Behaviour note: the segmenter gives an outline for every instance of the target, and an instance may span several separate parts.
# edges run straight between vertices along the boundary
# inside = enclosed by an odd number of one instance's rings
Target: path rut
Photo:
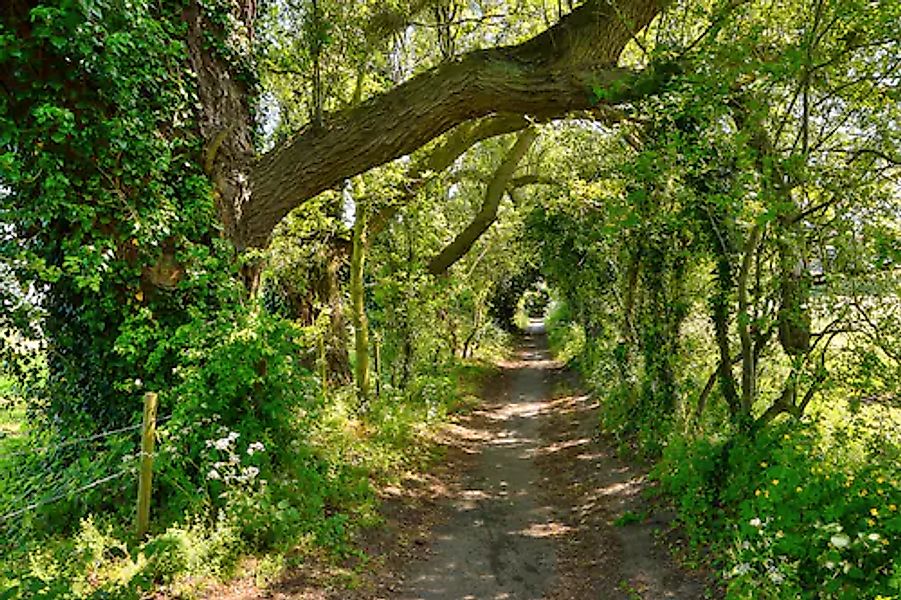
[[[546,357],[531,337],[522,352],[524,361],[507,380],[507,388],[498,400],[484,408],[484,417],[491,423],[494,435],[484,448],[473,471],[465,477],[465,485],[460,498],[456,499],[450,520],[436,532],[429,559],[415,565],[399,598],[413,600],[542,598],[552,583],[556,569],[556,550],[550,535],[556,527],[553,508],[535,492],[541,488],[543,476],[534,459],[541,446],[539,415],[548,397]]]
[[[572,376],[550,359],[541,326],[534,322],[515,360],[505,365],[503,375],[472,424],[487,431],[481,451],[468,472],[463,475],[459,492],[452,498],[448,520],[434,531],[424,559],[410,564],[394,598],[405,600],[567,600],[670,599],[693,600],[705,597],[703,577],[679,569],[656,540],[656,533],[668,520],[650,509],[640,493],[648,485],[644,471],[619,459],[597,433],[597,403],[574,389]],[[613,523],[626,512],[648,514],[640,521],[619,528]]]

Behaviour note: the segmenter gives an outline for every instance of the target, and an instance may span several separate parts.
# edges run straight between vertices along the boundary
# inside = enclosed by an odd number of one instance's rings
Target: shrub
[[[780,424],[751,437],[737,437],[728,442],[701,440],[669,445],[656,472],[665,491],[676,500],[681,520],[695,546],[710,545],[725,555],[723,567],[730,598],[856,598],[895,597],[901,590],[898,561],[901,554],[901,485],[897,463],[858,464],[848,461],[841,448],[828,445],[815,424]]]

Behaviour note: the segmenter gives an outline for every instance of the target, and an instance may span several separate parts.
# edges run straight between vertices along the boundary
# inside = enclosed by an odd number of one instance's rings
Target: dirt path
[[[506,389],[482,411],[493,435],[485,445],[472,472],[465,477],[465,490],[455,501],[451,519],[436,531],[428,560],[414,565],[398,598],[413,600],[542,598],[553,584],[557,566],[556,548],[551,536],[561,531],[549,501],[537,492],[543,487],[542,475],[535,459],[542,447],[539,416],[548,396],[544,355],[530,340],[522,352],[524,361],[505,376]]]
[[[705,597],[701,576],[690,576],[674,565],[667,552],[656,540],[656,533],[666,522],[665,516],[655,515],[640,493],[648,485],[645,473],[617,459],[607,445],[597,437],[597,404],[574,390],[573,377],[548,358],[544,336],[537,330],[525,338],[517,360],[505,365],[499,388],[470,425],[486,429],[485,442],[469,472],[463,476],[459,492],[451,500],[450,518],[434,532],[425,560],[411,564],[395,597],[404,600],[512,599],[654,599],[673,598],[689,600]],[[638,522],[618,527],[613,523],[625,514],[634,515]]]
[[[446,458],[433,472],[388,492],[384,505],[386,527],[375,532],[365,546],[372,559],[351,590],[306,576],[295,576],[264,596],[278,600],[655,600],[668,599],[691,600],[705,598],[703,578],[675,566],[657,532],[666,529],[667,515],[657,514],[640,493],[649,486],[644,470],[616,458],[608,443],[598,437],[598,404],[580,392],[575,376],[549,358],[545,338],[537,329],[525,338],[516,359],[502,365],[501,374],[488,385],[483,406],[446,430]],[[621,526],[614,524],[627,514],[634,522]],[[260,598],[250,594],[233,598]]]

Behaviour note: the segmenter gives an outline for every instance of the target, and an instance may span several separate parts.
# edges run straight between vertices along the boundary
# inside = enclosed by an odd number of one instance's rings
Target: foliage
[[[136,379],[151,389],[165,389],[177,358],[159,351],[173,331],[195,315],[214,311],[238,297],[230,275],[228,247],[216,238],[214,198],[198,160],[201,143],[193,129],[195,99],[188,74],[180,67],[187,60],[178,5],[163,10],[141,2],[130,8],[115,2],[84,3],[63,1],[38,4],[25,14],[12,13],[0,26],[0,60],[11,75],[0,112],[0,138],[3,148],[0,178],[9,191],[0,200],[0,218],[7,228],[0,249],[21,285],[32,288],[27,296],[6,300],[20,308],[3,315],[24,339],[46,339],[55,350],[47,355],[49,373],[45,387],[25,394],[48,419],[73,431],[129,422],[135,414],[132,404],[118,399],[135,395]],[[33,64],[49,67],[41,78],[34,78]]]
[[[896,460],[874,464],[860,463],[848,455],[842,443],[844,438],[875,438],[864,423],[843,424],[840,438],[829,442],[814,424],[776,426],[753,439],[738,438],[712,443],[706,440],[684,441],[669,448],[657,469],[664,490],[677,500],[682,522],[696,542],[713,546],[725,555],[725,577],[731,598],[781,597],[825,598],[890,597],[898,593],[899,520],[897,507],[901,497]]]
[[[901,4],[892,0],[747,1],[679,0],[629,43],[619,63],[643,73],[636,82],[584,90],[599,102],[594,111],[555,123],[532,123],[542,134],[516,169],[490,226],[444,275],[428,275],[428,263],[479,215],[488,187],[511,142],[509,134],[474,140],[456,155],[447,148],[488,122],[466,123],[415,152],[330,189],[284,218],[266,249],[249,251],[232,241],[222,174],[212,167],[223,132],[200,131],[209,103],[197,84],[217,60],[230,80],[242,82],[257,125],[246,144],[268,149],[296,135],[331,131],[335,111],[369,111],[365,100],[469,52],[526,40],[563,16],[564,4],[522,0],[498,2],[222,1],[14,0],[0,10],[0,512],[27,510],[3,536],[0,584],[35,597],[139,597],[164,585],[176,594],[190,577],[228,576],[245,552],[264,553],[275,572],[298,547],[352,555],[355,531],[377,521],[375,485],[428,462],[427,432],[468,404],[460,382],[474,380],[481,361],[502,355],[518,321],[543,314],[550,296],[550,342],[560,358],[579,368],[602,402],[601,426],[624,447],[658,464],[657,475],[695,546],[713,545],[732,597],[892,597],[901,594],[897,407],[901,380],[898,80]],[[153,536],[141,542],[128,535],[141,394],[161,393],[161,421]],[[359,338],[371,335],[373,395],[361,404],[348,385],[353,365],[367,374],[365,343],[350,353],[350,320]],[[348,302],[349,259],[354,238],[357,263],[354,303]],[[208,28],[190,30],[191,11],[200,11]],[[124,475],[107,486],[89,487],[111,473]]]
[[[562,358],[577,364],[602,402],[600,425],[627,449],[658,462],[657,474],[696,547],[713,546],[732,598],[892,597],[897,595],[897,522],[888,506],[897,505],[897,434],[893,432],[898,359],[893,349],[894,328],[885,317],[898,309],[898,264],[881,249],[898,243],[897,163],[881,152],[894,144],[878,124],[894,119],[898,108],[882,60],[898,53],[897,5],[799,1],[768,12],[756,3],[743,3],[715,18],[705,36],[696,15],[685,30],[659,23],[657,37],[631,58],[640,64],[677,53],[688,58],[694,67],[669,80],[661,93],[629,107],[627,119],[602,135],[575,127],[558,131],[558,137],[579,149],[558,159],[570,182],[562,197],[550,198],[528,218],[527,236],[541,251],[540,270],[561,300],[551,320],[551,339]],[[873,150],[889,160],[858,162]],[[686,10],[699,10],[699,3],[684,3]]]

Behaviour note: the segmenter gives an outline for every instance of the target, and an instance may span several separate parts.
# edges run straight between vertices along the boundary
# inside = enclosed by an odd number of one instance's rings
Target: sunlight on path
[[[496,600],[540,599],[552,583],[555,575],[556,559],[553,537],[566,533],[566,527],[554,521],[551,507],[543,505],[537,498],[542,483],[540,471],[532,460],[540,448],[538,416],[549,396],[545,381],[546,369],[553,363],[534,338],[544,330],[534,325],[520,354],[520,361],[511,368],[502,404],[487,407],[484,414],[494,435],[481,454],[476,468],[466,481],[467,490],[456,504],[451,520],[437,532],[427,560],[414,566],[405,590],[398,596],[406,600],[465,599]]]

